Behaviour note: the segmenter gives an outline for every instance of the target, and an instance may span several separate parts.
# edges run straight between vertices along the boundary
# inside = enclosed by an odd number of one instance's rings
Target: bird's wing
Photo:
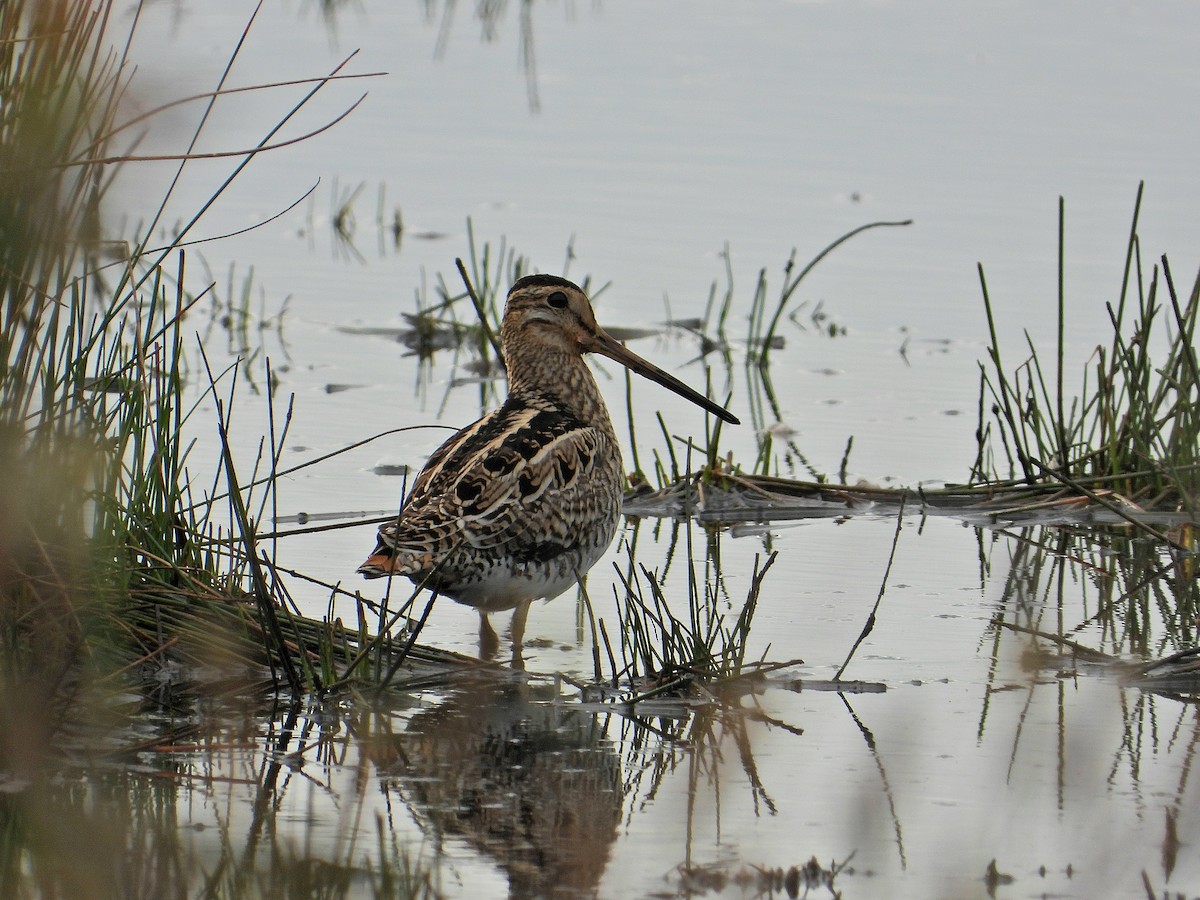
[[[607,479],[593,477],[595,466],[620,466],[617,449],[604,431],[587,425],[570,413],[551,407],[536,408],[509,403],[460,432],[440,447],[418,477],[398,519],[379,528],[379,545],[371,558],[387,557],[391,573],[417,574],[431,570],[446,553],[462,542],[479,551],[518,559],[541,560],[571,547],[588,524],[613,506]]]

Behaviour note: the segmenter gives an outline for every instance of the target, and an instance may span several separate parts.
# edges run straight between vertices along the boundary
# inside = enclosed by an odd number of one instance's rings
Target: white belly
[[[512,609],[525,602],[537,599],[551,600],[577,584],[577,576],[583,576],[607,550],[607,543],[603,546],[588,549],[578,555],[541,562],[516,563],[512,561],[498,561],[485,570],[451,583],[440,585],[440,592],[458,602],[486,612],[498,612]]]

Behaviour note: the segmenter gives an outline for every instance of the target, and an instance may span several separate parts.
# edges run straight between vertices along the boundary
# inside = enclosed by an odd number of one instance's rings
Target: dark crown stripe
[[[556,276],[544,274],[531,274],[518,279],[509,290],[509,296],[523,289],[535,287],[564,287],[579,290],[578,286],[566,279]]]

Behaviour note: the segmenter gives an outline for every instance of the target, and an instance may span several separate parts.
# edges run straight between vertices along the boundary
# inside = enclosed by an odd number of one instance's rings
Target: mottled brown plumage
[[[598,326],[585,293],[571,282],[553,276],[535,275],[519,279],[510,290],[500,330],[510,389],[503,405],[451,437],[434,453],[417,479],[397,519],[380,527],[377,548],[357,571],[370,578],[401,574],[480,611],[485,629],[487,612],[514,609],[513,642],[518,645],[529,601],[551,598],[572,586],[602,556],[614,537],[619,519],[624,478],[619,446],[608,412],[583,354],[598,352],[665,386],[730,422],[738,422],[730,413],[625,348]]]

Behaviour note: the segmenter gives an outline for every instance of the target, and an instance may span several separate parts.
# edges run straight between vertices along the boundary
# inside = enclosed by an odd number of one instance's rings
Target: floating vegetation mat
[[[306,617],[282,607],[276,607],[289,661],[283,661],[260,620],[258,606],[250,595],[233,596],[184,594],[156,586],[134,594],[122,620],[127,636],[140,655],[130,667],[138,667],[144,686],[177,682],[184,685],[204,684],[235,673],[243,678],[260,679],[274,690],[284,683],[277,672],[289,663],[303,673],[305,683],[320,693],[381,691],[406,692],[430,686],[449,686],[458,675],[489,665],[477,659],[416,644],[406,628],[382,636],[368,629],[365,612],[355,627],[348,627],[339,617],[332,620]],[[390,679],[380,677],[388,671]]]
[[[1030,483],[1016,481],[931,487],[881,487],[868,484],[839,484],[759,475],[723,474],[713,477],[691,476],[657,490],[646,487],[625,497],[624,512],[639,517],[694,517],[703,523],[726,524],[872,513],[894,515],[902,507],[911,514],[951,515],[981,523],[989,520],[1041,524],[1058,521],[1081,523],[1109,524],[1125,520],[1132,523],[1176,525],[1196,521],[1196,516],[1176,506],[1144,506],[1130,498],[1098,485],[1095,489],[1076,483],[1069,487],[1057,481]]]

